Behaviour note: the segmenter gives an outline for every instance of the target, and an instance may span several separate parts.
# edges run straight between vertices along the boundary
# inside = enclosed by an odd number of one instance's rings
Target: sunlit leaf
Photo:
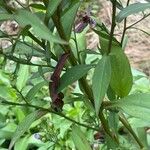
[[[50,31],[38,17],[34,14],[26,10],[19,10],[17,14],[15,16],[15,20],[22,26],[31,25],[35,34],[39,37],[43,39],[47,40],[51,42],[61,43],[65,43],[64,41],[57,37],[53,35]]]
[[[93,90],[95,106],[97,116],[99,114],[99,110],[104,97],[106,93],[110,82],[111,76],[111,70],[110,57],[104,55],[100,61],[98,63],[95,69],[92,81],[92,90]]]
[[[62,76],[60,80],[60,85],[58,89],[58,91],[60,91],[69,85],[70,85],[82,77],[92,68],[93,68],[93,65],[78,65],[76,66],[75,66],[67,70]]]
[[[148,93],[139,93],[137,94],[133,94],[118,100],[119,101],[114,102],[110,107],[117,107],[124,111],[126,113],[134,117],[139,118],[143,120],[148,120],[146,121],[150,120],[150,115],[147,114],[150,114],[150,94]]]
[[[116,18],[117,22],[121,22],[121,21],[130,15],[133,14],[143,11],[149,8],[150,8],[150,3],[136,3],[132,4],[128,6],[127,7],[122,9],[119,13]]]
[[[59,43],[63,44],[67,44],[66,42],[58,37],[53,35],[51,32],[37,16],[29,11],[25,10],[17,10],[19,11],[15,14],[9,15],[11,14],[4,13],[0,14],[0,20],[9,20],[7,19],[16,20],[19,24],[20,26],[24,27],[28,25],[32,25],[31,26],[33,29],[34,34],[38,36],[39,38],[47,40],[51,42]]]

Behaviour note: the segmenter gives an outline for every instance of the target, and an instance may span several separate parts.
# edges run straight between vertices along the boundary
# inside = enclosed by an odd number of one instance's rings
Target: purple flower
[[[35,139],[40,139],[41,137],[39,133],[35,133],[34,136]]]
[[[76,33],[80,33],[85,29],[88,24],[89,24],[91,28],[94,28],[96,26],[96,22],[91,16],[91,10],[90,12],[91,8],[89,7],[86,13],[85,14],[84,16],[83,14],[81,21],[76,25],[75,30]]]

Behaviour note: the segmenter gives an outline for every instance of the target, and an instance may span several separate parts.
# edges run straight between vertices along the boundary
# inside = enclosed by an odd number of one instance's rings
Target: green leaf
[[[41,4],[31,3],[29,6],[36,9],[41,10],[45,10],[47,8],[45,6]]]
[[[31,25],[33,29],[34,34],[38,36],[39,38],[47,40],[51,42],[53,42],[63,44],[68,44],[68,43],[58,37],[53,35],[51,32],[37,16],[29,11],[25,10],[21,10],[20,8],[16,14],[12,14],[12,15],[5,13],[0,14],[0,20],[5,20],[9,19],[13,20],[13,19],[17,21],[20,24],[18,25],[25,27],[23,26]]]
[[[136,3],[132,4],[128,6],[120,11],[116,18],[117,22],[120,22],[127,17],[132,14],[134,14],[145,10],[146,9],[150,8],[150,3]]]
[[[72,131],[72,138],[75,145],[78,150],[92,150],[89,143],[88,142],[84,134],[77,126],[73,126]]]
[[[14,150],[27,150],[28,148],[28,146],[29,142],[28,144],[29,138],[29,134],[28,136],[24,136],[26,137],[20,139],[16,142],[14,146]]]
[[[66,34],[67,39],[70,39],[71,31],[72,31],[72,27],[74,23],[77,11],[80,5],[80,2],[73,2],[71,6],[69,6],[69,8],[62,17],[61,19],[65,34]]]
[[[147,114],[150,114],[150,93],[140,93],[138,94],[133,94],[128,96],[121,99],[116,102],[115,102],[109,107],[118,107],[126,113],[134,117],[139,118],[143,120],[150,120],[150,115]]]
[[[18,76],[17,80],[16,85],[19,91],[21,91],[24,86],[25,86],[28,79],[29,73],[29,66],[27,65],[20,65],[19,72],[18,71]]]
[[[127,56],[125,55],[121,47],[116,45],[113,45],[112,48],[112,50],[110,54],[111,62],[111,66],[112,70],[111,79],[110,85],[114,92],[120,97],[122,97],[127,96],[130,91],[132,87],[133,80],[130,66]]]
[[[108,48],[110,37],[110,35],[105,31],[106,29],[105,30],[101,29],[95,30],[94,28],[93,30],[94,32],[99,35],[100,40],[100,44],[101,48],[100,51],[102,55],[109,53],[108,52]],[[121,45],[120,44],[113,36],[112,41],[112,45],[117,46]]]
[[[19,10],[17,14],[15,15],[14,19],[22,26],[31,25],[33,29],[33,32],[39,37],[43,39],[47,40],[51,42],[62,43],[62,44],[66,44],[66,42],[57,37],[53,35],[50,31],[38,17],[34,14],[28,11],[24,10]]]
[[[95,69],[92,81],[92,90],[93,90],[95,106],[97,116],[99,114],[99,110],[104,97],[109,85],[111,77],[111,70],[110,57],[104,55],[100,61],[98,63]]]
[[[93,69],[93,65],[79,65],[75,66],[67,70],[62,76],[60,80],[60,85],[58,89],[58,93],[59,92],[69,85],[73,83],[77,80],[84,76],[92,67]]]
[[[62,0],[49,0],[49,1],[47,9],[47,14],[46,14],[48,18],[52,16],[55,11],[60,3],[61,3]]]
[[[1,21],[11,19],[13,19],[13,16],[7,13],[0,13],[0,19]]]
[[[0,139],[8,139],[12,138],[12,135],[16,128],[16,124],[14,123],[6,123],[8,124],[4,127],[0,129]]]
[[[27,116],[26,117],[17,127],[17,128],[12,138],[11,142],[9,146],[9,150],[11,150],[16,141],[26,132],[34,121],[38,119],[42,116],[46,114],[46,111],[37,110],[39,111],[35,111]]]
[[[47,84],[47,82],[45,81],[41,81],[43,82],[38,83],[30,89],[26,96],[26,98],[28,101],[28,102],[32,100],[36,94],[43,86]]]
[[[150,148],[147,147],[149,147],[147,141],[147,132],[144,127],[142,128],[137,128],[137,130],[138,136],[141,142],[142,143],[143,143],[145,150]]]

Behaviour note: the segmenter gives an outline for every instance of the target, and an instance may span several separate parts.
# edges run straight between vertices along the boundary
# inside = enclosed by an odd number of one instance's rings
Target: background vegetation
[[[131,67],[127,57],[124,52],[128,38],[126,34],[140,22],[149,16],[150,0],[139,3],[133,3],[129,0],[125,1],[118,0],[112,0],[108,1],[111,7],[111,21],[109,25],[100,18],[96,16],[104,3],[99,4],[98,1],[63,0],[19,1],[10,1],[0,0],[0,16],[1,26],[0,37],[2,42],[0,52],[0,131],[0,150],[12,149],[17,150],[47,150],[70,150],[74,149],[83,150],[89,150],[116,149],[120,150],[129,149],[133,150],[142,149],[148,150],[150,147],[150,137],[149,133],[150,119],[150,81],[147,75]],[[94,48],[90,48],[88,42],[87,33],[97,34],[98,39],[98,43]],[[132,24],[128,25],[128,17],[141,12],[142,17]],[[6,31],[6,23],[9,21],[13,32]],[[144,34],[149,35],[147,31],[140,29]],[[122,30],[118,31],[121,23]]]

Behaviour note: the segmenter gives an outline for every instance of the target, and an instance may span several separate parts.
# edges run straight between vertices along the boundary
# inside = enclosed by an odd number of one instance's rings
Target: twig
[[[26,9],[26,8],[20,1],[16,0],[16,1],[22,8]]]
[[[66,41],[67,41],[66,35],[65,35],[63,27],[59,17],[60,11],[59,13],[59,9],[57,9],[57,10],[53,16],[52,17],[54,23],[57,29],[59,36]],[[85,93],[88,97],[88,98],[94,106],[93,100],[93,96],[92,91],[85,78],[81,78],[79,81],[81,84],[83,88]],[[60,45],[63,49],[65,52],[70,53],[69,61],[73,67],[74,66],[78,64],[77,63],[76,58],[75,58],[71,48],[70,45]]]
[[[126,30],[132,27],[143,20],[149,16],[150,16],[150,13],[146,15],[141,18],[141,19],[136,22],[132,24],[127,27],[126,26]]]
[[[122,36],[121,40],[121,44],[122,46],[123,42],[126,31],[127,18],[125,18],[124,21],[124,26]],[[128,6],[130,1],[131,0],[128,0],[126,6]]]
[[[140,140],[135,133],[130,125],[126,120],[127,119],[122,116],[119,116],[119,119],[121,122],[126,128],[133,137],[140,147],[142,150],[144,147]]]
[[[23,100],[26,104],[29,104],[27,100],[23,95],[21,92],[22,91],[18,91],[20,90],[15,86],[12,87],[16,90],[17,94],[18,92],[19,94]]]
[[[18,63],[32,66],[44,67],[48,67],[55,68],[55,67],[48,65],[43,65],[31,63],[30,61],[24,59],[20,59],[14,56],[5,54],[1,51],[3,50],[0,50],[0,54],[1,54],[8,59]]]
[[[115,20],[116,10],[116,0],[113,0],[115,1],[111,4],[113,5],[112,8],[112,20],[111,29],[109,42],[107,55],[108,54],[111,52],[112,44],[113,37],[114,31],[116,24]]]
[[[75,24],[74,27],[74,32],[73,30],[74,34],[74,40],[77,52],[78,60],[79,64],[81,64],[80,55],[79,49],[78,45],[77,38],[75,30]]]
[[[99,117],[101,121],[102,126],[107,134],[119,145],[119,141],[114,133],[114,136],[111,131],[110,132],[108,124],[102,112],[100,112]]]
[[[82,123],[76,121],[66,116],[62,113],[58,113],[52,110],[38,106],[29,104],[23,104],[11,102],[5,101],[7,100],[3,100],[2,99],[1,104],[11,105],[15,106],[30,107],[43,110],[43,111],[47,111],[47,112],[55,114],[68,120],[74,123],[84,127],[95,131],[99,131],[99,129],[98,128],[94,128]]]
[[[140,31],[148,35],[149,37],[150,35],[150,33],[147,32],[141,29],[134,27],[130,27],[132,28]]]

